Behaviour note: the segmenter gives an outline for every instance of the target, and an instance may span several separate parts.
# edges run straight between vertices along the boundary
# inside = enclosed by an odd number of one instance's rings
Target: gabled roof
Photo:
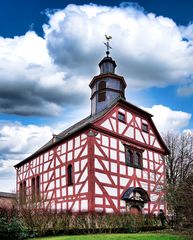
[[[25,159],[14,166],[16,168],[17,168],[23,165],[23,164],[36,157],[40,154],[53,147],[57,145],[62,141],[66,139],[79,131],[87,128],[93,123],[98,120],[102,117],[111,109],[116,105],[119,103],[121,103],[138,112],[143,116],[145,116],[150,120],[153,127],[159,139],[163,146],[169,154],[169,151],[156,128],[151,118],[154,115],[152,115],[144,110],[128,102],[123,98],[122,97],[118,97],[113,101],[111,103],[107,108],[100,112],[92,116],[92,115],[89,116],[80,121],[63,131],[59,134],[55,136],[55,140],[52,139],[31,155]]]

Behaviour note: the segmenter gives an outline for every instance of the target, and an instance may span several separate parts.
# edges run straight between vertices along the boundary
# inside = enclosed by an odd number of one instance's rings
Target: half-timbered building
[[[54,135],[50,141],[33,154],[16,165],[15,166],[17,173],[17,193],[21,203],[32,202],[36,203],[41,202],[45,208],[53,208],[76,212],[100,212],[113,213],[128,212],[157,213],[161,209],[165,210],[166,207],[164,199],[165,167],[163,156],[168,154],[168,150],[152,120],[152,115],[140,108],[126,101],[125,96],[126,83],[123,77],[115,73],[116,64],[107,51],[107,56],[99,63],[100,73],[92,79],[90,84],[91,92],[91,115],[57,135]]]

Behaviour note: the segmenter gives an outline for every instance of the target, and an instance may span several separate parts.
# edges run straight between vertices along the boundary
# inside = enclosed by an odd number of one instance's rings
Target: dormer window
[[[119,121],[125,122],[125,114],[118,112],[118,120],[121,120]]]
[[[149,124],[142,123],[142,131],[149,133],[147,132],[149,132],[148,125]]]

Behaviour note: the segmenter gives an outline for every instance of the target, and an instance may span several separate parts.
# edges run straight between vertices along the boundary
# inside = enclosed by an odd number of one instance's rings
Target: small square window
[[[142,131],[147,132],[149,132],[148,125],[144,123],[142,123]]]
[[[118,115],[118,120],[123,121],[121,122],[125,122],[125,114],[119,112]]]

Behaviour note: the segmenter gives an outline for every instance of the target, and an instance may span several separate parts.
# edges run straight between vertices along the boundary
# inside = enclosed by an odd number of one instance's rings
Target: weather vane
[[[105,43],[104,41],[104,43],[107,48],[107,52],[106,50],[107,58],[110,53],[110,51],[109,50],[113,48],[109,45],[109,41],[113,38],[111,36],[107,36],[105,33],[106,41]]]

